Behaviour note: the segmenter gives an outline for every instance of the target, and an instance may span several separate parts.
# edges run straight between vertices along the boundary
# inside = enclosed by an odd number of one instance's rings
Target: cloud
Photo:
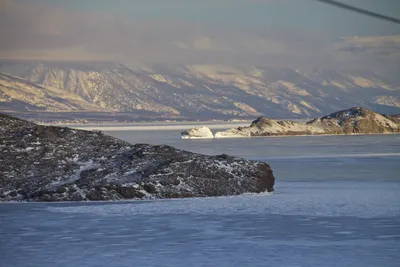
[[[400,35],[395,36],[389,36],[367,37],[356,37],[358,36],[347,38],[342,38],[341,42],[337,44],[337,50],[351,52],[355,54],[363,54],[363,55],[367,54],[378,55],[399,56],[400,50]]]
[[[385,61],[395,60],[384,53],[379,54],[380,45],[376,46],[374,52],[357,48],[359,44],[350,39],[344,39],[335,44],[323,35],[305,31],[300,32],[288,29],[272,29],[268,30],[252,29],[241,29],[233,27],[219,27],[179,20],[163,19],[144,20],[126,17],[110,12],[72,10],[55,5],[7,0],[1,0],[0,5],[0,25],[5,25],[0,28],[0,58],[38,59],[53,60],[114,60],[129,64],[227,64],[268,65],[312,68],[316,67],[359,66],[365,65],[359,57],[368,57],[369,62],[379,55],[381,65],[385,65]],[[399,54],[399,45],[392,46],[390,51]]]

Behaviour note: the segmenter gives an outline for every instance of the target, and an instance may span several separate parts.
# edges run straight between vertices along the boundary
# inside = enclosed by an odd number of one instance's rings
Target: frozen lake
[[[219,266],[341,266],[397,266],[400,261],[400,171],[399,135],[363,136],[285,137],[243,139],[195,140],[179,140],[179,132],[187,127],[154,131],[147,129],[119,131],[115,129],[107,133],[133,143],[169,144],[182,149],[208,154],[218,154],[225,153],[252,159],[264,160],[271,164],[277,179],[276,193],[271,195],[247,195],[231,197],[112,203],[0,204],[0,266],[53,266]]]

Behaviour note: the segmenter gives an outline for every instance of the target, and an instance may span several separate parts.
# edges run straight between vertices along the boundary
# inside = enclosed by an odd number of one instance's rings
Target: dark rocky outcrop
[[[290,121],[278,121],[264,117],[260,117],[254,121],[247,127],[242,127],[235,129],[231,129],[221,132],[217,132],[215,135],[216,138],[239,137],[264,136],[313,135],[336,134],[375,134],[396,133],[400,133],[400,124],[398,116],[394,115],[382,115],[361,107],[356,107],[349,109],[336,112],[326,116],[309,121],[305,123]]]
[[[110,200],[156,198],[174,198],[234,195],[250,192],[258,193],[266,191],[273,191],[274,177],[269,164],[224,155],[216,156],[207,156],[176,149],[167,145],[130,144],[102,133],[50,126],[41,126],[9,116],[0,114],[0,201],[67,201]]]

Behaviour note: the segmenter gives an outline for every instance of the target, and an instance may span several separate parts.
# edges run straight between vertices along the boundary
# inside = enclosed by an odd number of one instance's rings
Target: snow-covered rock
[[[210,129],[207,127],[203,127],[205,126],[201,127],[192,128],[181,133],[181,139],[205,139],[214,138],[214,136]]]
[[[246,193],[272,192],[275,178],[269,165],[262,162],[246,160],[226,155],[209,156],[176,149],[165,145],[131,144],[98,132],[86,131],[60,127],[39,125],[9,116],[0,114],[0,201],[71,201],[170,198],[234,195]]]
[[[236,129],[230,129],[221,132],[217,132],[215,135],[216,138],[230,138],[260,136],[268,136],[291,135],[302,135],[323,134],[324,132],[323,128],[311,125],[307,125],[303,123],[291,121],[278,121],[270,119],[263,117],[258,117],[249,127],[240,127]]]
[[[235,138],[240,137],[263,136],[298,135],[312,135],[335,134],[373,134],[396,133],[400,133],[400,126],[399,121],[396,116],[385,116],[360,107],[356,107],[350,109],[336,112],[321,118],[315,119],[305,123],[290,121],[278,121],[264,117],[260,117],[254,121],[247,127],[240,127],[236,129],[229,129],[215,134],[215,138]]]
[[[398,121],[396,121],[395,116],[385,116],[361,107],[356,107],[349,109],[336,112],[318,119],[315,119],[306,123],[309,126],[323,127],[325,134],[375,134],[396,133],[400,133],[400,125]]]
[[[221,132],[217,132],[215,135],[216,138],[240,137],[263,136],[291,135],[319,134],[323,133],[323,129],[318,127],[306,125],[305,124],[291,121],[278,121],[262,117],[260,117],[252,123],[249,127],[240,127],[236,129],[231,129]]]
[[[234,128],[223,131],[217,132],[215,134],[215,138],[234,138],[247,137],[251,137],[251,132],[249,131],[243,130],[242,131],[243,127],[241,128]]]

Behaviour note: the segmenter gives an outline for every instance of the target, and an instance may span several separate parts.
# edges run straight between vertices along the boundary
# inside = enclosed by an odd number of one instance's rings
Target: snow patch
[[[70,184],[80,179],[80,177],[81,173],[85,171],[92,170],[99,168],[101,166],[98,164],[93,162],[93,160],[88,160],[90,161],[78,163],[80,166],[80,168],[74,172],[75,173],[66,179],[64,178],[59,178],[51,183],[50,186],[51,187],[57,187],[61,186],[65,184]]]

